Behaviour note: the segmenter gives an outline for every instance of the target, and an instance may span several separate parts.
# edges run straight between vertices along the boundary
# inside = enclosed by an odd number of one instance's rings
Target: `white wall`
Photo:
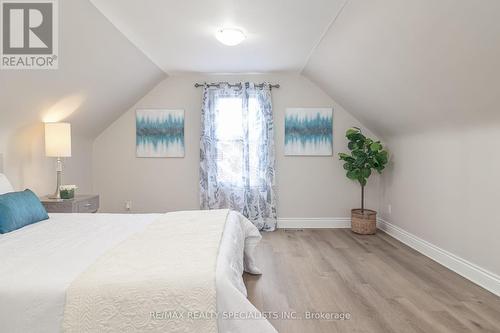
[[[5,173],[17,191],[29,188],[39,195],[51,194],[55,191],[56,183],[56,164],[54,158],[49,158],[45,156],[44,136],[44,126],[40,121],[35,124],[18,129],[7,138],[3,147],[4,159]],[[64,170],[63,177],[63,184],[74,184],[78,185],[80,193],[91,193],[91,174],[92,140],[78,135],[72,135],[72,157],[63,159]]]
[[[500,246],[498,239],[500,232],[500,216],[497,211],[500,185],[500,158],[498,154],[498,142],[500,142],[500,126],[494,125],[489,127],[434,131],[388,139],[392,157],[391,166],[383,176],[381,182],[381,212],[384,219],[425,240],[460,257],[500,276],[500,261],[498,257]],[[388,211],[388,204],[392,205],[392,215]]]
[[[289,74],[275,74],[271,75],[248,75],[210,76],[180,75],[167,78],[101,134],[94,142],[93,157],[93,190],[101,195],[103,212],[123,212],[125,200],[133,201],[132,211],[137,212],[160,212],[187,209],[198,209],[199,147],[201,98],[202,89],[193,87],[194,82],[213,81],[227,81],[236,82],[247,79],[256,82],[267,81],[281,84],[281,89],[273,89],[273,100],[275,124],[277,184],[278,192],[278,213],[280,217],[345,217],[350,215],[350,209],[359,206],[359,186],[346,178],[341,164],[336,156],[338,152],[345,150],[344,132],[348,127],[361,125],[314,84],[302,76]],[[186,158],[147,159],[135,158],[135,109],[148,108],[164,108],[185,109],[185,138]],[[334,107],[334,157],[284,157],[284,115],[286,107]],[[378,190],[377,178],[373,178],[368,187],[367,206],[375,208],[379,205],[375,195]]]

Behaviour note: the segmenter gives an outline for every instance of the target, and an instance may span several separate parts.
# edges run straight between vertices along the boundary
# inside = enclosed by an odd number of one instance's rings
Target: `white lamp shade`
[[[51,157],[71,157],[71,125],[68,123],[45,123],[45,146],[46,156]]]

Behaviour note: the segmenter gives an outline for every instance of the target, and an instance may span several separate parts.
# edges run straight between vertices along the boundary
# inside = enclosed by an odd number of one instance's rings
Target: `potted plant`
[[[372,169],[380,173],[385,167],[388,161],[388,153],[383,147],[380,141],[376,141],[363,135],[361,129],[354,127],[346,130],[346,137],[349,141],[348,146],[351,154],[339,153],[339,159],[345,162],[343,166],[346,171],[346,176],[352,180],[358,181],[361,187],[361,208],[351,209],[351,228],[353,232],[360,234],[374,234],[376,231],[376,211],[365,209],[364,200],[364,189],[368,179],[372,173]]]
[[[69,199],[73,199],[75,196],[75,192],[77,188],[76,185],[61,185],[60,188],[60,195],[61,199],[65,199],[65,200]]]

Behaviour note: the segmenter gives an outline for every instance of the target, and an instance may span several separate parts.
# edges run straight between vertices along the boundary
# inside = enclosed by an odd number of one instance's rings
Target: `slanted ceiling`
[[[308,76],[368,127],[380,135],[388,136],[439,129],[445,127],[475,126],[500,121],[500,87],[500,2],[496,0],[407,0],[350,0],[313,54],[303,73]]]
[[[70,1],[59,1],[60,21],[59,37],[60,41],[60,61],[58,70],[0,70],[0,139],[9,140],[6,133],[18,131],[25,127],[45,121],[70,121],[73,125],[73,131],[78,135],[91,138],[96,136],[154,86],[166,76],[163,72],[155,65],[120,32],[87,0],[74,0]]]

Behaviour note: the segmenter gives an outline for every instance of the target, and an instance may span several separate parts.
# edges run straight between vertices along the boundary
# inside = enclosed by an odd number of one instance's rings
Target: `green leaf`
[[[365,136],[362,134],[360,129],[358,128],[351,128],[346,131],[346,137],[351,141],[363,141],[365,140]]]
[[[354,141],[360,145],[361,147],[366,140],[366,137],[362,134],[360,133],[356,133],[348,136],[347,137],[350,141]]]
[[[340,153],[338,154],[341,159],[345,159],[351,156],[349,155],[344,153]]]
[[[347,177],[352,180],[358,180],[360,173],[358,169],[353,169],[355,170],[351,170],[346,173]]]
[[[362,178],[358,180],[361,185],[361,186],[365,186],[367,182],[368,181],[364,178]]]
[[[364,168],[364,167],[366,163],[366,158],[360,158],[358,159],[353,163],[356,167],[360,169]]]
[[[371,169],[367,168],[365,168],[361,170],[361,176],[364,178],[369,178],[371,174]]]
[[[385,165],[388,161],[387,151],[382,151],[378,153],[377,154],[375,157],[376,161],[381,165]]]
[[[367,155],[364,151],[359,149],[360,150],[353,150],[352,153],[353,156],[358,159],[361,158],[366,158],[367,156]]]
[[[374,142],[370,145],[370,149],[375,152],[380,150],[382,149],[382,145],[378,142]]]
[[[356,134],[360,132],[358,128],[349,128],[346,132],[346,137],[351,135]]]

